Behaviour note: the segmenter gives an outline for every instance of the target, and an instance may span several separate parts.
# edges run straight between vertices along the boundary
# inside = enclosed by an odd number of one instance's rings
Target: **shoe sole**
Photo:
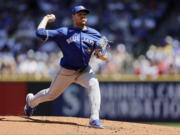
[[[89,125],[89,128],[95,128],[100,129],[104,129],[104,127],[96,126]]]
[[[26,107],[28,103],[28,99],[30,96],[34,96],[32,95],[34,94],[31,93],[27,94],[26,99],[26,106],[25,104],[24,109],[25,115],[29,117],[26,112],[25,109],[26,111]]]

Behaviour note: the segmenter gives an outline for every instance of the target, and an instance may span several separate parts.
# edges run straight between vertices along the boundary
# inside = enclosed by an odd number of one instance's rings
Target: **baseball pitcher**
[[[71,83],[76,83],[88,89],[89,98],[91,110],[91,114],[89,123],[89,127],[100,128],[104,128],[103,124],[99,121],[99,115],[101,99],[100,92],[99,83],[94,73],[89,65],[89,61],[92,54],[93,54],[98,58],[102,60],[106,60],[108,55],[107,56],[107,51],[106,47],[108,46],[108,40],[104,37],[102,37],[100,33],[94,29],[86,26],[87,19],[87,15],[90,11],[83,6],[75,6],[72,10],[72,19],[74,23],[74,27],[63,27],[53,30],[47,30],[46,25],[55,21],[55,15],[51,14],[45,16],[40,23],[38,27],[36,32],[37,36],[46,41],[50,40],[55,41],[63,53],[63,57],[60,61],[60,67],[57,74],[55,78],[52,82],[49,88],[41,90],[41,91],[34,95],[31,93],[27,94],[26,100],[26,104],[24,109],[27,116],[31,116],[36,106],[43,102],[55,100]]]

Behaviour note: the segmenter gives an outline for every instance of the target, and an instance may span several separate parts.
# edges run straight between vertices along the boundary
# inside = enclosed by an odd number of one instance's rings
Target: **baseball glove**
[[[106,48],[110,47],[109,44],[110,41],[104,36],[102,37],[97,41],[97,45],[95,49],[95,50],[98,49],[102,50],[102,48]]]
[[[96,46],[94,53],[95,56],[98,57],[100,56],[98,55],[104,55],[107,51],[107,49],[111,46],[109,45],[110,41],[104,36],[102,37],[97,41]]]

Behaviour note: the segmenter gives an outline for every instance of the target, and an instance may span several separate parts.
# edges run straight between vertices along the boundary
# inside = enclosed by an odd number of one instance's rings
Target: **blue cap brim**
[[[84,6],[80,5],[81,6],[77,6],[73,8],[72,13],[72,14],[76,14],[77,12],[84,11],[88,14],[90,11],[86,8]]]
[[[88,15],[89,14],[89,10],[87,9],[82,9],[75,11],[71,14],[75,14],[81,11],[85,11]]]

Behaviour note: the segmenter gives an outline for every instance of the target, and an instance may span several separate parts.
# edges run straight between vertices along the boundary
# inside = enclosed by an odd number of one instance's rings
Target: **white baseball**
[[[51,14],[51,19],[54,19],[55,21],[56,18],[54,14]]]
[[[56,18],[54,14],[49,14],[51,15],[47,15],[48,19],[48,22],[54,22]]]

